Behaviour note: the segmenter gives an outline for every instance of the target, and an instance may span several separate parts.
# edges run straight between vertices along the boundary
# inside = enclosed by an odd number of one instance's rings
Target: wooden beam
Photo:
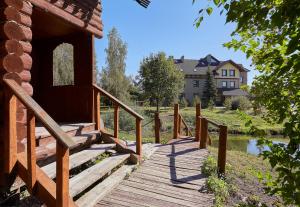
[[[155,143],[160,143],[160,129],[161,121],[159,116],[159,112],[156,112],[155,115]]]
[[[200,145],[200,149],[206,149],[207,145],[208,129],[208,122],[206,118],[201,118],[201,136]]]
[[[201,119],[197,117],[200,117],[201,115],[201,104],[199,103],[200,104],[196,104],[196,115],[195,124],[196,122],[195,133],[196,133],[195,136],[195,141],[200,141],[200,125]]]
[[[95,116],[96,130],[100,131],[101,129],[101,108],[100,110],[101,101],[100,103],[101,97],[100,92],[96,90],[94,90],[94,104],[95,108],[94,110]]]
[[[181,133],[181,129],[182,121],[182,117],[180,114],[178,117],[178,134],[180,137]]]
[[[69,149],[57,142],[57,155],[56,180],[56,206],[59,207],[68,207],[69,205]]]
[[[141,159],[142,153],[142,120],[137,118],[136,118],[136,155],[137,153],[140,157]]]
[[[27,113],[27,152],[28,180],[29,181],[27,186],[30,193],[33,193],[36,183],[36,150],[35,152],[36,146],[35,127],[35,118],[34,114],[32,110],[28,110]]]
[[[173,134],[173,138],[176,139],[178,138],[178,129],[179,113],[179,104],[175,104],[174,107],[174,123]]]

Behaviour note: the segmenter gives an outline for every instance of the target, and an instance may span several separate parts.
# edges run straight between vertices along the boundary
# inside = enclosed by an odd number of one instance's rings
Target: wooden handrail
[[[76,144],[59,126],[39,105],[39,104],[32,99],[17,82],[11,79],[5,79],[3,80],[14,94],[22,103],[25,106],[34,113],[34,114],[54,138],[66,147],[69,148],[73,147]]]
[[[111,100],[116,104],[117,104],[126,111],[130,114],[137,118],[141,120],[144,120],[144,118],[128,106],[119,100],[108,92],[101,88],[96,85],[94,85],[92,86],[102,94],[100,95],[104,95],[105,96]]]

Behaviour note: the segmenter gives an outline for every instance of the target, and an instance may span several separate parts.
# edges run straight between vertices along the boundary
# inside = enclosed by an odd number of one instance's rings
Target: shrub
[[[194,107],[201,102],[201,100],[199,96],[195,96],[192,103],[192,107],[193,105]]]
[[[180,107],[182,108],[186,108],[188,106],[188,102],[187,101],[184,97],[182,97],[179,102]]]
[[[210,156],[208,156],[208,157],[204,162],[201,170],[203,171],[201,172],[208,176],[215,175],[217,174],[217,162],[214,157]]]
[[[215,206],[223,206],[223,205],[226,201],[229,196],[229,186],[223,179],[219,179],[217,175],[212,175],[214,176],[210,176],[207,180],[207,186],[209,190],[215,194]]]
[[[227,110],[231,110],[232,108],[232,98],[226,98],[224,102],[224,106],[226,109]]]
[[[250,108],[251,107],[251,103],[247,97],[243,96],[237,96],[239,97],[234,97],[232,100],[232,109],[235,110],[239,109],[242,110],[246,110]]]
[[[210,100],[208,104],[208,108],[209,110],[213,110],[214,108],[214,101],[212,100]]]

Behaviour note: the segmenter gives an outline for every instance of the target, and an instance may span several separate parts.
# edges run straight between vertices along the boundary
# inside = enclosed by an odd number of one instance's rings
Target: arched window
[[[57,46],[53,52],[53,86],[55,86],[74,85],[74,49],[73,45],[67,43],[63,43],[58,46]]]

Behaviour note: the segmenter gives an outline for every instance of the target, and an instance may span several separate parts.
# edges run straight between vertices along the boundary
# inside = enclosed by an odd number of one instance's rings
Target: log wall
[[[31,16],[33,8],[32,4],[30,2],[22,0],[2,0],[0,3],[0,104],[1,108],[0,112],[1,116],[0,125],[0,154],[4,153],[3,145],[4,127],[4,115],[3,111],[4,105],[4,88],[2,80],[4,76],[14,79],[22,86],[29,95],[33,95],[33,89],[30,83],[31,76],[29,71],[30,71],[32,64],[32,59],[30,55],[31,51],[31,42],[32,38],[31,23]],[[19,101],[17,104],[17,123],[18,131],[17,135],[18,139],[18,150],[22,152],[24,148],[20,141],[26,137],[26,111],[23,105]],[[3,173],[1,176],[3,164],[2,155],[0,159],[0,183],[1,185],[1,179],[4,179]]]

